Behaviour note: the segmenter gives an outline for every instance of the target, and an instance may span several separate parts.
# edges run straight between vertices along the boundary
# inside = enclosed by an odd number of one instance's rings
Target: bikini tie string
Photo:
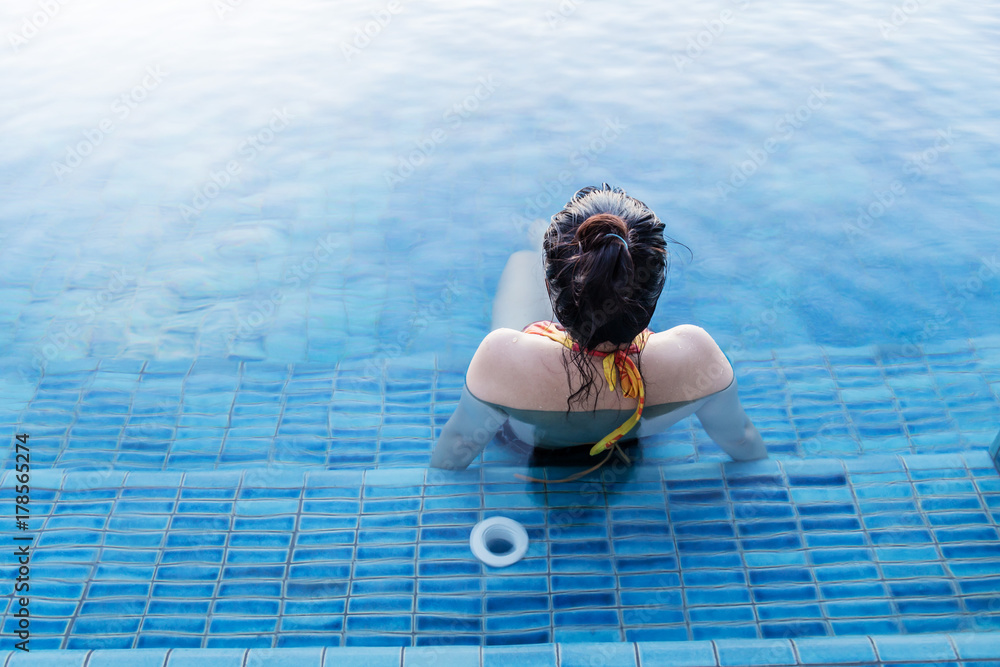
[[[617,452],[627,464],[632,464],[630,460],[617,444],[621,437],[635,426],[642,414],[645,401],[644,384],[640,375],[638,368],[628,355],[637,353],[642,350],[652,332],[647,329],[638,335],[626,350],[618,350],[612,353],[591,350],[585,352],[592,356],[603,358],[602,364],[609,391],[615,391],[616,385],[620,385],[624,397],[638,399],[637,407],[632,416],[593,446],[590,451],[591,457],[607,450],[607,454],[599,463],[587,470],[561,480],[547,481],[518,474],[514,475],[523,480],[545,483],[556,483],[572,481],[600,468],[608,461],[613,453]],[[522,331],[526,333],[545,336],[562,344],[573,351],[578,351],[579,347],[559,324],[549,321],[541,321],[529,325]]]

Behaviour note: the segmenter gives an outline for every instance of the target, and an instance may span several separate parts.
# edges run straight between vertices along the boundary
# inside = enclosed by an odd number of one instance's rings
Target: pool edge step
[[[572,667],[580,665],[627,667],[727,667],[739,665],[765,665],[775,667],[803,667],[815,665],[888,665],[916,662],[942,664],[963,661],[1000,661],[1000,631],[911,635],[868,635],[840,637],[667,642],[570,643],[531,644],[510,646],[332,647],[256,649],[157,649],[9,651],[0,654],[0,663],[5,667],[182,667],[210,664],[214,667],[263,667],[274,666],[317,667],[427,667],[444,664],[450,667],[498,667],[517,664],[533,667]]]

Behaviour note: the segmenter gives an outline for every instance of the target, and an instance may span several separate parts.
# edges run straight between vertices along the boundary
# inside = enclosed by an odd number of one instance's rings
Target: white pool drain
[[[504,517],[492,517],[479,523],[473,528],[470,538],[470,544],[472,552],[481,562],[494,567],[503,567],[511,565],[521,559],[526,552],[528,545],[528,535],[523,526],[514,520]]]

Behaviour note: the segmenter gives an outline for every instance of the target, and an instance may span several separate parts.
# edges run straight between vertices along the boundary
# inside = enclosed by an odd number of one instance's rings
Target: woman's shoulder
[[[652,335],[647,342],[642,359],[648,398],[653,404],[682,401],[695,400],[724,389],[733,381],[733,371],[728,359],[712,336],[702,327],[691,324],[684,324]],[[647,368],[652,372],[645,372]]]
[[[489,333],[483,340],[470,363],[466,381],[469,391],[479,399],[499,405],[532,409],[557,409],[566,401],[563,394],[555,402],[552,395],[566,393],[566,371],[562,363],[564,345],[546,337],[530,334],[512,329],[500,328]],[[650,335],[641,358],[641,362],[648,403],[652,405],[697,399],[726,388],[732,382],[732,370],[727,358],[711,336],[700,326],[686,324]]]
[[[499,328],[492,331],[483,339],[470,363],[466,378],[468,390],[479,399],[500,405],[533,404],[539,402],[531,399],[531,395],[539,390],[539,380],[544,373],[551,373],[554,368],[564,374],[558,359],[551,354],[551,346],[554,342],[544,337],[506,328]],[[551,366],[555,362],[557,367]]]

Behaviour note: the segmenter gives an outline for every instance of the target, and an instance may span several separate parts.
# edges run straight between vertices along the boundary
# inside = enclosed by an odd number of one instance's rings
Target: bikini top
[[[616,384],[620,384],[624,397],[638,399],[636,410],[632,416],[593,446],[590,451],[591,456],[612,448],[639,420],[642,414],[645,402],[645,389],[638,368],[628,355],[640,353],[652,332],[647,328],[637,336],[626,350],[618,350],[612,353],[590,350],[587,354],[603,359],[603,370],[609,391],[615,391]],[[522,331],[526,333],[544,336],[562,344],[569,349],[576,351],[580,349],[578,343],[574,342],[562,326],[552,321],[540,321],[527,325]]]
[[[616,384],[620,386],[624,397],[638,399],[637,407],[632,416],[593,446],[590,451],[591,456],[607,451],[607,456],[595,466],[588,470],[561,481],[570,481],[590,472],[604,464],[615,450],[628,462],[628,457],[616,446],[622,436],[634,427],[641,417],[645,403],[645,393],[644,384],[638,368],[628,355],[640,353],[652,332],[648,327],[636,337],[627,349],[613,352],[604,352],[593,350],[585,351],[588,355],[604,359],[602,364],[609,391],[615,391]],[[539,321],[528,325],[521,331],[525,333],[544,336],[562,344],[569,349],[577,351],[581,348],[575,343],[562,326],[552,321]],[[528,479],[520,474],[516,476]]]

